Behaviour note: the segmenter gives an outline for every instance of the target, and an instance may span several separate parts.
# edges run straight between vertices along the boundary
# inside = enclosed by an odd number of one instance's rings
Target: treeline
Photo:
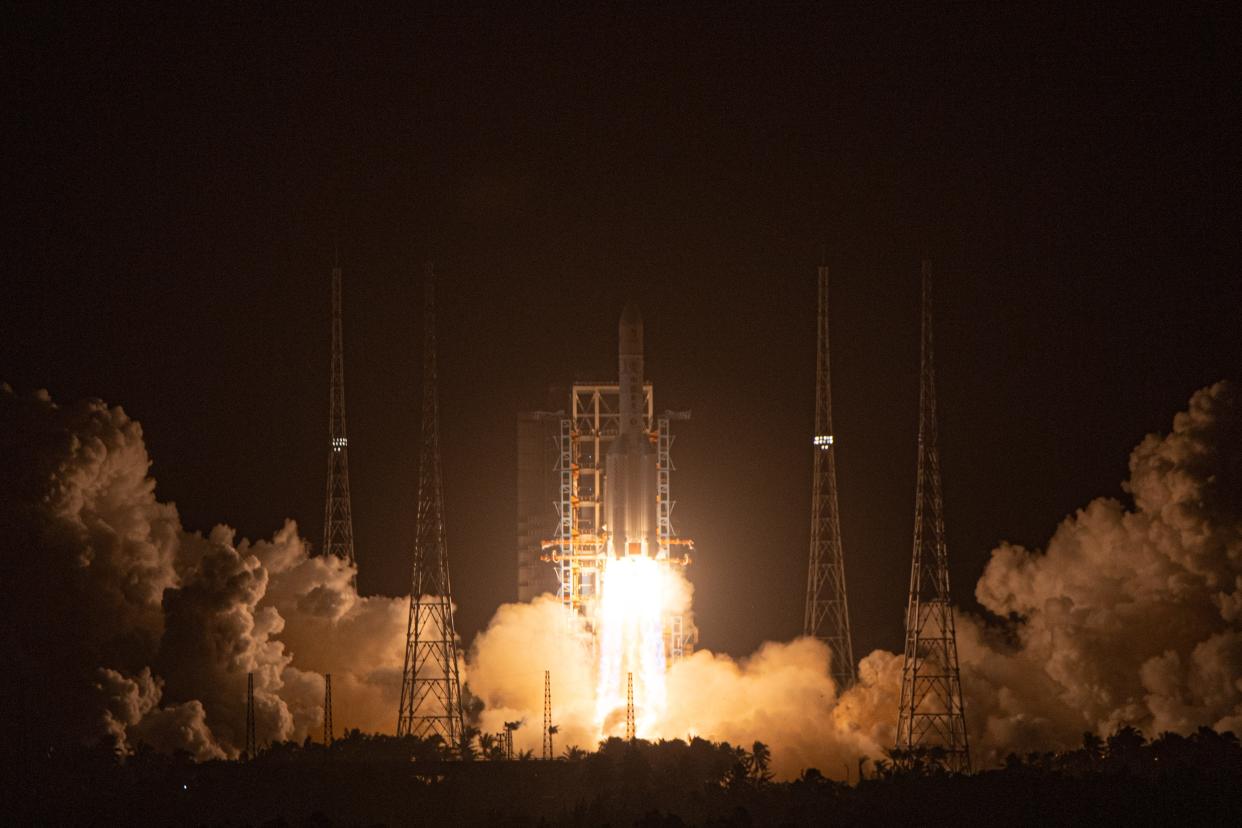
[[[485,741],[465,758],[450,758],[440,741],[351,733],[331,745],[282,743],[269,746],[249,761],[195,763],[186,755],[172,756],[143,749],[122,758],[106,747],[32,757],[5,775],[4,811],[12,822],[40,824],[103,823],[353,825],[493,824],[512,825],[767,825],[894,824],[938,825],[1089,823],[1096,824],[1242,824],[1242,749],[1234,736],[1204,728],[1189,736],[1166,733],[1149,742],[1134,728],[1123,728],[1105,740],[1088,733],[1078,750],[1010,756],[1001,767],[966,776],[938,773],[934,754],[895,755],[863,767],[864,778],[854,786],[830,780],[814,768],[789,783],[772,781],[770,749],[760,741],[746,747],[697,739],[653,742],[609,739],[590,752],[567,746],[556,761],[537,760]]]

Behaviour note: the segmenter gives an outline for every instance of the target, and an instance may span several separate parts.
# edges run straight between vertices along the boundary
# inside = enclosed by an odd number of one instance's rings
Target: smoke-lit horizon
[[[237,756],[243,744],[246,673],[255,674],[257,728],[261,742],[317,736],[322,725],[323,673],[332,672],[336,727],[392,733],[397,720],[408,597],[358,597],[342,560],[314,555],[289,519],[267,539],[248,541],[222,523],[205,535],[185,530],[176,505],[159,501],[141,426],[120,409],[95,399],[57,405],[46,391],[22,395],[0,388],[0,433],[8,460],[0,512],[4,536],[5,663],[16,665],[16,687],[29,724],[15,737],[26,743],[114,739],[119,746],[188,751],[200,760]],[[1059,749],[1078,743],[1084,730],[1104,733],[1126,723],[1147,731],[1242,730],[1242,412],[1236,385],[1222,382],[1197,392],[1166,434],[1150,434],[1132,451],[1123,500],[1101,496],[1065,519],[1042,551],[1000,543],[973,590],[987,617],[958,614],[958,635],[967,717],[976,767],[993,765],[1009,752]],[[893,742],[901,657],[878,649],[861,659],[858,684],[839,697],[828,676],[829,652],[819,641],[767,642],[745,659],[700,650],[671,668],[666,677],[667,708],[638,735],[649,738],[707,738],[771,744],[775,771],[786,778],[811,765],[833,776],[862,757],[877,761]],[[514,737],[519,749],[539,746],[544,669],[551,669],[559,746],[591,747],[598,734],[591,662],[576,651],[554,599],[502,605],[467,649],[464,679],[483,706],[477,725],[490,733],[507,721],[526,720]]]

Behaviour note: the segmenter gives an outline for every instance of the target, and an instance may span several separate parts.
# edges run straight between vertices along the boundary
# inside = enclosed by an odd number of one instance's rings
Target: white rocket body
[[[608,528],[610,552],[613,556],[642,555],[654,557],[658,548],[656,508],[656,452],[647,434],[643,374],[643,330],[641,317],[636,306],[630,302],[624,310],[619,323],[619,361],[620,431],[609,448],[606,461],[605,522]]]

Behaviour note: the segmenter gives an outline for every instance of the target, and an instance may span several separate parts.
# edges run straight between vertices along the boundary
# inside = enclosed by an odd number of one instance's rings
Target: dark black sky
[[[1210,13],[1000,12],[989,5],[888,14],[830,4],[799,9],[731,4],[688,12],[597,11],[568,17],[439,9],[313,20],[262,11],[49,12],[38,5],[4,12],[4,244],[0,377],[22,391],[46,386],[58,399],[100,395],[144,422],[160,498],[175,501],[193,530],[226,521],[247,536],[269,535],[287,515],[320,538],[326,446],[328,273],[338,225],[346,278],[346,353],[355,524],[363,592],[397,594],[407,590],[415,497],[419,400],[418,263],[432,257],[442,275],[442,424],[450,544],[460,628],[469,638],[514,591],[514,413],[545,404],[548,384],[613,373],[616,317],[627,299],[641,304],[658,406],[694,410],[675,443],[677,529],[699,541],[692,577],[703,644],[737,653],[800,629],[807,549],[814,350],[814,270],[823,244],[833,271],[832,343],[842,512],[857,650],[899,646],[912,529],[919,258],[929,255],[937,268],[944,492],[956,595],[967,605],[989,551],[1001,539],[1042,545],[1062,517],[1098,494],[1120,495],[1129,450],[1148,431],[1164,429],[1195,388],[1240,373],[1236,78],[1225,62],[1236,36]]]

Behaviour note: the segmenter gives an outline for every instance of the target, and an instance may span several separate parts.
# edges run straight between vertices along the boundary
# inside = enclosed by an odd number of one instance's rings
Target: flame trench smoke
[[[322,726],[323,673],[332,672],[337,725],[391,734],[400,688],[408,598],[359,597],[350,584],[352,570],[336,558],[312,557],[290,520],[270,540],[242,541],[225,525],[204,535],[184,530],[175,505],[157,501],[141,427],[120,410],[93,399],[60,407],[44,392],[21,397],[0,384],[0,561],[0,660],[11,669],[0,702],[23,715],[0,718],[0,743],[20,751],[106,739],[119,746],[188,751],[198,759],[236,756],[243,744],[246,672],[254,672],[259,740],[304,739]],[[1106,735],[1121,724],[1186,733],[1200,726],[1242,732],[1242,399],[1237,386],[1223,382],[1197,392],[1166,435],[1149,435],[1134,449],[1123,490],[1130,502],[1101,497],[1065,519],[1042,551],[1000,544],[975,588],[985,617],[958,613],[958,637],[968,729],[977,767],[993,765],[1008,753],[1073,747],[1087,730]],[[501,731],[505,721],[525,720],[515,735],[517,748],[539,751],[544,669],[551,669],[557,745],[589,747],[616,729],[626,673],[633,672],[640,736],[683,739],[689,734],[741,744],[758,739],[770,744],[776,776],[788,779],[811,765],[839,778],[861,758],[880,759],[894,737],[902,657],[878,650],[860,660],[858,683],[841,694],[828,677],[829,651],[817,640],[768,643],[743,660],[700,650],[664,671],[659,621],[668,613],[689,614],[691,589],[680,573],[639,557],[614,561],[596,619],[601,638],[594,654],[583,621],[568,635],[564,611],[554,596],[501,607],[470,647],[463,678],[483,706],[477,722],[483,732]]]
[[[1185,733],[1201,725],[1242,732],[1242,404],[1237,386],[1221,382],[1195,394],[1167,435],[1150,435],[1133,451],[1124,491],[1134,499],[1132,509],[1113,497],[1098,499],[1064,520],[1042,553],[1001,543],[978,582],[975,594],[988,615],[980,617],[958,610],[958,638],[968,726],[976,767],[993,766],[1010,753],[1076,747],[1085,730],[1104,735],[1127,723],[1154,735],[1165,729]],[[879,649],[860,660],[858,684],[841,693],[828,678],[829,652],[819,641],[801,638],[789,643],[768,643],[743,660],[700,650],[649,679],[653,687],[664,686],[663,702],[646,707],[638,688],[642,669],[634,670],[640,737],[683,738],[690,734],[742,744],[758,739],[771,745],[776,776],[790,778],[811,765],[839,779],[862,759],[879,760],[894,742],[902,656]],[[589,674],[590,654],[562,643],[564,623],[555,600],[502,608],[470,654],[470,683],[485,700],[484,721],[499,727],[503,716],[539,721],[542,673],[502,688],[497,676],[529,673],[500,642],[527,640],[522,659],[551,665],[563,744],[591,745],[600,734],[615,734],[616,710],[624,704],[624,667],[655,651],[656,600],[652,577],[636,572],[620,576],[600,613],[600,684]],[[662,588],[673,592],[677,612],[689,612],[689,586],[678,573],[667,572]],[[519,733],[519,741],[537,748],[537,732]],[[582,706],[580,692],[596,701]]]

